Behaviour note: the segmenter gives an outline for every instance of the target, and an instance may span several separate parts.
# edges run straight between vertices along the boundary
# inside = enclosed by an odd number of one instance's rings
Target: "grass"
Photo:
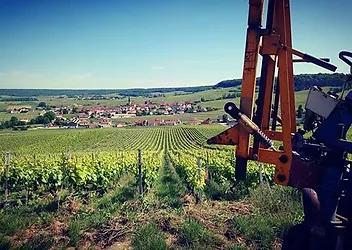
[[[31,210],[26,207],[20,207],[22,208],[14,209],[8,208],[8,209],[0,211],[0,234],[7,235],[11,235],[20,230],[30,225],[36,221],[36,214],[34,214]]]
[[[187,219],[189,220],[184,221],[179,230],[179,244],[183,247],[187,249],[214,249],[215,247],[219,242],[217,238],[201,224],[198,222],[192,219]]]
[[[133,183],[127,181],[119,187],[104,195],[89,199],[88,204],[84,204],[82,209],[73,215],[62,215],[52,206],[56,203],[34,204],[29,208],[25,206],[10,210],[1,210],[0,215],[0,249],[10,248],[9,236],[37,222],[44,223],[50,221],[53,217],[67,220],[68,225],[67,234],[70,246],[79,246],[84,232],[102,227],[107,221],[120,213],[131,213],[137,218],[142,209],[131,211],[128,206],[123,205],[137,198],[137,186]],[[289,226],[302,219],[302,213],[301,204],[297,194],[286,188],[276,187],[271,190],[267,188],[260,188],[253,190],[249,194],[239,189],[235,191],[237,195],[236,199],[246,196],[245,201],[253,205],[254,210],[252,215],[236,215],[229,221],[231,230],[237,235],[243,236],[246,240],[245,246],[236,244],[230,249],[243,249],[247,246],[255,246],[259,249],[271,249],[277,240],[281,238]],[[51,150],[59,152],[96,150],[109,149],[123,150],[118,134],[122,130],[131,136],[140,130],[145,134],[155,128],[141,128],[116,129],[112,128],[101,130],[97,129],[81,130],[61,130],[51,131],[47,130],[19,132],[0,132],[0,151],[17,150],[30,153]],[[161,175],[158,181],[153,198],[157,199],[158,205],[152,208],[157,212],[163,209],[168,214],[182,210],[183,205],[180,199],[186,190],[174,169],[166,159]],[[222,245],[213,232],[200,222],[185,216],[182,223],[178,226],[174,236],[177,238],[177,247],[188,249],[213,249]],[[169,92],[165,97],[149,98],[152,102],[198,101],[201,97],[210,100],[199,104],[205,107],[209,106],[220,110],[203,113],[185,114],[178,116],[181,120],[215,118],[223,113],[223,106],[228,101],[233,101],[238,104],[240,98],[224,100],[213,100],[233,89],[212,90],[179,96]],[[132,235],[132,246],[136,249],[167,249],[166,236],[153,221],[139,227]],[[41,97],[40,100],[52,105],[62,104],[67,105],[77,104],[82,105],[117,105],[127,102],[127,98],[116,100],[78,100],[71,98],[63,98]],[[208,198],[213,200],[232,199],[226,196],[228,187],[213,181],[208,186],[206,191]],[[39,235],[33,241],[23,245],[21,249],[43,249],[50,248],[53,239]],[[207,137],[217,134],[227,128],[219,125],[197,126],[198,131]],[[307,91],[296,92],[296,106],[305,102]],[[148,116],[142,118],[153,119],[168,119],[172,116]],[[145,102],[146,97],[131,98],[138,103]],[[11,118],[8,114],[0,112],[0,120]],[[116,119],[119,123],[125,120]],[[1,104],[3,108],[9,104]]]
[[[82,230],[86,228],[88,223],[88,219],[86,223],[81,220],[78,219],[78,220],[71,221],[68,228],[67,234],[70,240],[70,244],[73,246],[77,246],[80,240],[81,240],[81,236]]]
[[[11,249],[11,242],[9,238],[4,236],[1,236],[0,234],[0,249],[3,250]]]
[[[132,245],[134,249],[139,250],[151,250],[149,249],[158,250],[163,250],[168,249],[166,242],[165,237],[161,231],[160,231],[155,222],[149,222],[149,223],[139,228],[134,234],[132,238]]]
[[[289,227],[301,221],[303,217],[300,196],[298,192],[290,188],[276,186],[271,189],[267,187],[259,187],[251,191],[248,201],[253,205],[255,210],[253,215],[237,216],[231,220],[232,228],[233,230],[242,233],[249,243],[257,246],[261,249],[272,249],[274,246],[275,240],[279,238],[283,238]]]
[[[85,233],[104,228],[108,221],[114,217],[133,213],[134,217],[126,217],[132,224],[139,225],[146,222],[144,226],[138,226],[128,238],[135,249],[166,249],[173,247],[180,249],[212,249],[222,247],[224,243],[216,229],[208,227],[206,223],[182,213],[182,204],[180,200],[185,190],[171,165],[166,161],[165,165],[157,184],[155,188],[155,197],[160,206],[155,206],[150,210],[140,207],[133,212],[127,204],[131,201],[137,201],[137,189],[133,178],[123,177],[119,186],[102,196],[93,196],[84,202],[78,197],[76,201],[80,203],[79,210],[70,215],[64,210],[58,211],[52,208],[51,201],[33,203],[8,210],[2,210],[0,217],[0,249],[10,249],[9,236],[26,228],[36,222],[36,227],[42,225],[49,225],[54,216],[55,220],[64,221],[68,227],[65,234],[69,240],[62,247],[80,246]],[[251,190],[249,195],[242,201],[248,204],[252,204],[254,211],[250,214],[236,214],[225,222],[227,230],[231,232],[235,239],[239,236],[247,241],[239,243],[232,241],[227,243],[226,247],[233,246],[229,249],[247,249],[244,247],[254,247],[258,249],[271,249],[282,238],[289,227],[302,219],[302,211],[299,195],[294,189],[279,187],[260,187]],[[19,249],[47,249],[58,244],[53,241],[53,236],[47,235],[38,235],[19,247]],[[170,230],[162,231],[154,221],[162,220],[162,216],[169,216],[176,218]],[[135,224],[146,213],[156,213],[155,217],[148,218],[140,224]],[[171,233],[176,240],[173,244],[167,243],[166,238]],[[143,202],[136,205],[143,206]],[[150,190],[147,195],[154,190]]]
[[[185,187],[183,186],[181,181],[174,168],[171,164],[169,159],[167,155],[165,155],[164,160],[163,168],[160,170],[162,171],[160,175],[159,186],[157,187],[158,191],[157,192],[160,200],[160,204],[164,206],[168,206],[172,208],[178,208],[182,206],[182,203],[180,199],[186,191]]]
[[[137,188],[134,179],[130,176],[123,176],[118,186],[113,190],[101,197],[93,198],[90,202],[87,208],[91,208],[87,211],[82,211],[79,213],[72,219],[70,221],[68,229],[68,236],[70,240],[70,244],[76,247],[82,238],[82,233],[90,229],[95,229],[99,228],[104,224],[117,213],[121,205],[125,202],[132,199],[136,198]]]
[[[206,196],[211,199],[214,200],[231,200],[235,198],[235,197],[232,191],[230,191],[230,187],[233,185],[228,181],[223,181],[221,184],[217,182],[212,179],[207,184],[204,191]]]
[[[45,237],[40,235],[38,235],[33,239],[17,248],[19,250],[47,250],[51,249],[52,246],[54,241],[52,238]]]

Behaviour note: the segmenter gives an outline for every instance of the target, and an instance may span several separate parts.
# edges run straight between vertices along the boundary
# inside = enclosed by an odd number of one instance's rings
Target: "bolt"
[[[279,181],[280,182],[284,182],[286,180],[286,176],[282,174],[278,174],[277,177],[277,178]]]
[[[288,162],[289,159],[287,155],[281,155],[279,158],[280,162],[284,163]]]

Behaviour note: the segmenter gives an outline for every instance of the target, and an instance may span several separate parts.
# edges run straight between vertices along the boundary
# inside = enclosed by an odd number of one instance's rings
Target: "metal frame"
[[[264,10],[264,0],[249,0],[249,11],[245,53],[242,80],[242,89],[240,103],[240,111],[256,124],[263,133],[272,140],[281,142],[282,146],[277,150],[265,148],[259,140],[251,135],[240,123],[208,141],[211,144],[237,145],[236,152],[236,169],[235,176],[237,180],[246,179],[247,160],[254,160],[265,163],[274,164],[276,169],[274,179],[277,184],[284,185],[292,185],[289,181],[291,167],[293,159],[292,148],[292,134],[296,132],[296,117],[293,76],[293,55],[300,57],[300,61],[310,62],[335,72],[336,67],[328,63],[326,59],[320,59],[303,53],[292,48],[290,9],[289,0],[269,0],[267,6],[266,29],[262,28],[262,18]],[[255,102],[257,110],[253,113],[256,84],[256,75],[259,53],[262,57],[261,74],[259,81],[259,88],[258,97]],[[277,120],[281,120],[281,131],[277,130]],[[274,119],[270,130],[270,118]],[[275,77],[277,75],[276,88],[274,88]],[[273,104],[273,92],[275,92],[275,99]]]

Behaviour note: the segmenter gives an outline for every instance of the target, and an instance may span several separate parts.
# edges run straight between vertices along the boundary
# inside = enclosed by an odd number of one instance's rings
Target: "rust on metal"
[[[319,177],[321,173],[322,169],[316,162],[312,161],[305,161],[301,160],[299,156],[294,154],[292,160],[291,170],[290,172],[288,185],[293,187],[302,188],[311,188],[316,189],[318,184]]]

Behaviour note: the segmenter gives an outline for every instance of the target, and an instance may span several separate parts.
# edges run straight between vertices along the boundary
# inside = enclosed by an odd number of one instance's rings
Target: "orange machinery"
[[[267,4],[267,14],[265,28],[263,26],[264,0],[249,0],[249,13],[242,81],[242,89],[239,109],[232,103],[225,104],[225,111],[240,122],[237,125],[208,140],[209,144],[237,145],[236,152],[236,163],[235,176],[237,180],[246,179],[247,160],[254,160],[265,163],[274,164],[276,168],[274,179],[277,184],[298,187],[309,187],[313,185],[317,170],[315,166],[309,166],[293,153],[292,142],[292,137],[296,130],[296,117],[293,74],[293,62],[309,62],[335,72],[336,67],[328,62],[328,59],[320,59],[301,52],[292,47],[290,11],[289,0],[269,0]],[[255,102],[257,80],[256,75],[258,60],[258,55],[262,55],[262,61],[258,95]],[[272,140],[277,141],[279,145],[278,149],[274,149]],[[281,122],[281,129],[277,130],[277,124]],[[254,102],[257,106],[254,113]],[[298,59],[293,59],[294,54]]]

